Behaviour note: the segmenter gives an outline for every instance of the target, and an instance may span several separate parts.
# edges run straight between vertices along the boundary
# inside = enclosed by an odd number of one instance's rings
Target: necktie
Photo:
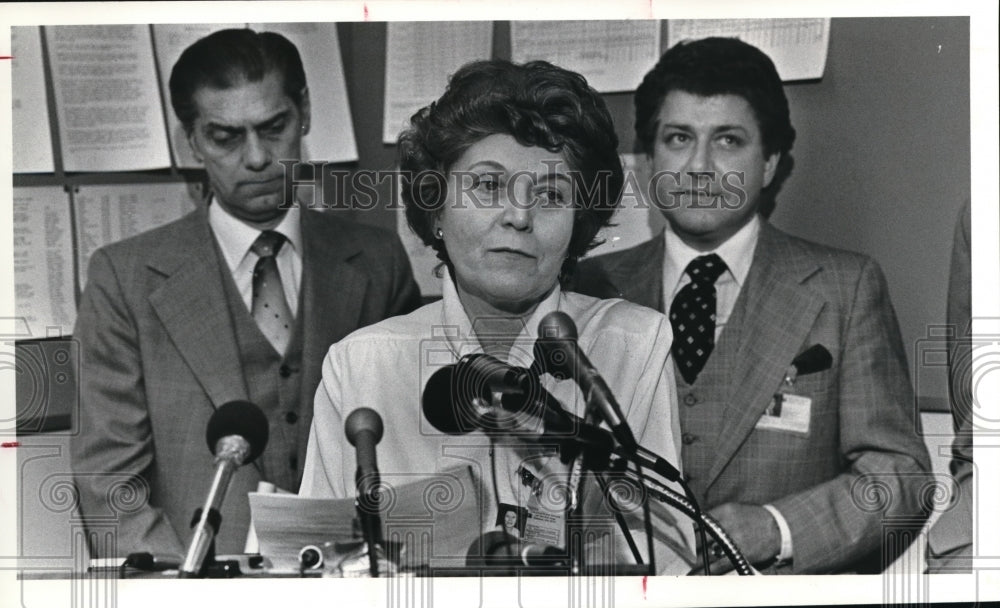
[[[252,287],[252,302],[251,311],[254,319],[261,331],[278,353],[283,355],[290,339],[293,316],[286,301],[276,261],[276,257],[285,240],[283,235],[274,231],[263,231],[250,248],[259,258],[254,269]]]
[[[672,350],[679,370],[686,383],[693,383],[709,357],[715,343],[716,293],[715,282],[727,268],[724,262],[715,253],[694,258],[684,271],[691,277],[691,282],[684,286],[675,297],[671,306],[669,316],[674,332]]]

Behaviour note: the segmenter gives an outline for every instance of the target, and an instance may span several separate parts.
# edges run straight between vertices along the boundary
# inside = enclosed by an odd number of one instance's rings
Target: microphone
[[[614,436],[604,429],[599,428],[564,410],[555,398],[542,387],[536,373],[528,369],[510,366],[489,355],[473,354],[462,357],[458,363],[438,369],[427,382],[422,397],[422,408],[425,419],[438,430],[447,434],[464,434],[478,429],[488,434],[514,435],[539,440],[560,442],[565,448],[560,455],[567,463],[580,445],[598,448],[595,453],[605,458],[612,453],[615,443]]]
[[[672,482],[682,479],[680,471],[665,459],[640,446],[635,450],[622,453],[613,434],[564,410],[555,398],[542,387],[536,373],[532,370],[510,366],[489,355],[472,354],[462,357],[458,363],[441,367],[428,380],[422,396],[422,409],[425,419],[440,432],[459,436],[479,429],[488,434],[515,435],[541,441],[559,442],[561,458],[564,463],[573,459],[581,446],[588,446],[588,466],[596,470],[604,468],[613,453],[655,471]],[[534,418],[543,425],[528,428],[511,424],[518,418]],[[505,420],[497,411],[515,414]]]
[[[509,365],[491,356],[482,353],[463,356],[457,364],[445,366],[435,372],[428,381],[423,394],[423,408],[425,417],[437,429],[448,434],[463,434],[476,430],[502,433],[509,428],[503,423],[511,421],[501,419],[496,407],[502,402],[506,402],[512,414],[519,414],[534,402],[529,400],[529,396],[541,396],[541,389],[537,375],[527,369]]]
[[[267,418],[258,407],[248,401],[232,401],[221,406],[212,415],[206,428],[206,440],[210,450],[215,456],[215,473],[204,506],[195,512],[192,524],[194,531],[186,556],[179,570],[179,578],[198,577],[221,524],[220,509],[233,474],[241,466],[254,461],[264,450],[268,442],[269,428]]]
[[[377,547],[382,546],[382,536],[378,490],[380,479],[376,458],[376,446],[382,438],[384,429],[381,417],[377,412],[369,408],[362,407],[355,410],[345,420],[345,434],[349,442],[356,448],[357,456],[356,484],[357,492],[357,509],[369,555],[369,569],[372,577],[376,579],[379,575]]]
[[[504,531],[491,531],[483,534],[472,543],[467,551],[466,566],[471,567],[540,567],[569,568],[569,553],[564,549],[551,545],[523,542]]]
[[[638,445],[613,394],[599,373],[579,347],[577,343],[577,332],[574,322],[566,313],[559,311],[550,312],[540,321],[534,349],[536,364],[541,366],[542,370],[554,375],[558,374],[574,378],[585,396],[588,410],[588,418],[594,409],[607,424],[618,441],[629,453],[636,453]]]

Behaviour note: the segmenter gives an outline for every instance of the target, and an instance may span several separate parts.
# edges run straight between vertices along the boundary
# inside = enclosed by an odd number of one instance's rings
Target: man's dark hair
[[[248,29],[228,29],[215,32],[197,41],[185,49],[172,69],[169,83],[171,102],[175,113],[187,132],[191,131],[198,112],[193,99],[195,92],[201,88],[228,89],[246,82],[258,82],[271,72],[283,75],[283,92],[301,109],[306,83],[306,79],[300,55],[294,44],[280,34],[269,32],[258,32]]]
[[[446,176],[452,166],[471,145],[493,134],[508,134],[525,146],[536,146],[563,155],[574,174],[575,215],[573,231],[561,277],[566,280],[571,274],[579,257],[595,245],[596,232],[610,223],[624,185],[624,175],[617,149],[618,140],[610,114],[602,98],[580,74],[538,60],[519,65],[502,59],[468,63],[453,75],[442,97],[413,115],[410,128],[400,135],[398,143],[399,166],[402,172],[402,192],[408,223],[425,244],[433,247],[442,261],[451,269],[451,263],[442,241],[433,237],[434,222],[447,197]],[[430,173],[442,179],[420,179]]]
[[[790,171],[792,162],[790,153],[796,134],[790,120],[789,106],[781,79],[771,59],[759,49],[735,38],[712,37],[696,40],[681,41],[664,53],[655,67],[647,73],[635,94],[634,100],[636,115],[635,127],[638,144],[645,153],[651,154],[658,127],[658,116],[664,100],[671,91],[680,91],[704,97],[723,95],[734,95],[744,98],[750,105],[762,134],[764,152],[768,156],[778,152],[782,155],[775,178],[763,192],[762,213],[768,216],[767,198],[773,207],[773,196]]]

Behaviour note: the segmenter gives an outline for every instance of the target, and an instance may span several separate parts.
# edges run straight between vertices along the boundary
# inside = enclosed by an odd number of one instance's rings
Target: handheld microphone
[[[616,454],[653,470],[671,481],[678,481],[683,475],[667,460],[640,446],[637,451],[626,451],[616,446],[616,438],[612,433],[564,410],[555,398],[540,386],[538,377],[533,371],[509,366],[489,355],[473,354],[464,356],[458,363],[440,368],[429,378],[422,396],[422,409],[425,419],[440,432],[457,435],[479,430],[489,434],[514,435],[525,438],[558,443],[562,446],[561,457],[565,463],[573,459],[582,445],[588,447],[589,464],[601,469],[611,454]],[[490,385],[499,378],[506,378],[514,383],[503,387]],[[533,419],[542,425],[517,425],[516,420]],[[499,412],[513,414],[504,418]]]
[[[612,392],[599,373],[579,347],[577,343],[577,332],[574,322],[565,312],[554,311],[544,316],[538,325],[538,336],[534,348],[534,356],[537,364],[543,371],[573,378],[578,384],[586,399],[589,417],[595,409],[600,419],[607,423],[618,442],[630,453],[635,453],[638,448],[638,444],[626,421],[623,413]]]
[[[379,414],[372,409],[363,407],[355,410],[345,420],[345,435],[357,452],[356,484],[357,490],[357,509],[369,555],[369,568],[371,576],[375,578],[379,576],[378,557],[377,547],[382,546],[382,535],[378,489],[380,480],[376,457],[376,447],[383,435],[383,423]]]
[[[248,401],[232,401],[221,406],[212,415],[206,428],[206,440],[210,449],[215,456],[215,473],[204,506],[195,512],[192,524],[194,531],[186,556],[179,570],[179,578],[198,577],[221,523],[220,509],[233,474],[241,466],[254,461],[264,450],[268,442],[269,428],[267,418],[258,407]]]

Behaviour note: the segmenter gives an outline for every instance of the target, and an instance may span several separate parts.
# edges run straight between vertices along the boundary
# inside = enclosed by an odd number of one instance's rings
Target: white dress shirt
[[[234,281],[247,310],[251,312],[252,298],[253,272],[259,256],[250,248],[262,231],[250,226],[228,213],[213,197],[208,204],[209,224],[218,242],[227,266],[232,274]],[[276,260],[286,300],[293,317],[297,315],[302,272],[302,254],[301,213],[297,207],[291,207],[274,230],[285,236],[287,240],[279,251]]]
[[[714,251],[699,251],[689,246],[667,225],[665,231],[665,256],[663,284],[665,308],[669,311],[673,299],[682,288],[692,281],[685,271],[689,263],[699,256],[715,253],[726,263],[727,271],[720,275],[715,284],[717,296],[715,339],[716,343],[732,312],[741,289],[749,272],[760,229],[760,217],[755,214],[752,219],[736,233]]]

